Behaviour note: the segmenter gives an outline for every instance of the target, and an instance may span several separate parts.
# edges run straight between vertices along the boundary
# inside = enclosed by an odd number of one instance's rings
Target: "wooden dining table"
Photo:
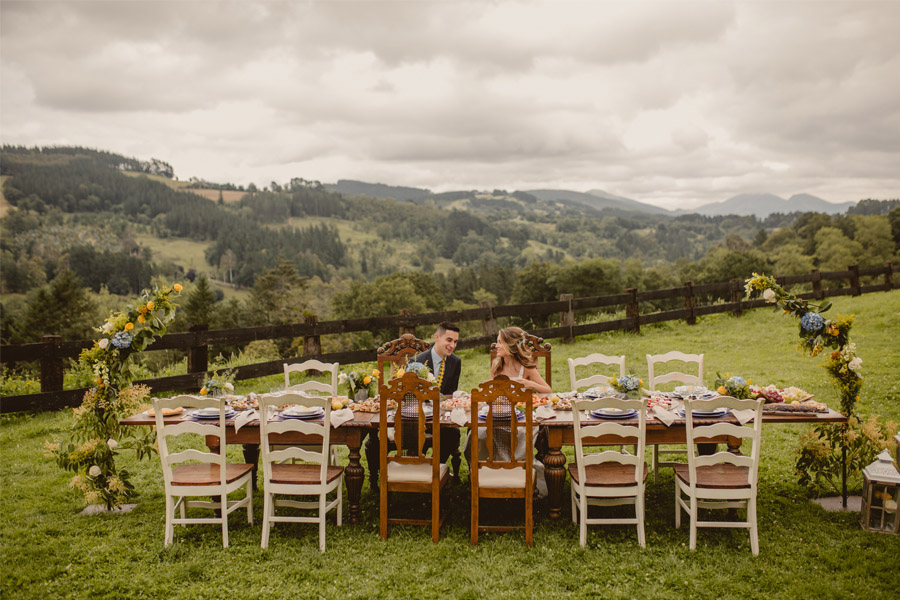
[[[566,470],[566,457],[562,450],[563,446],[574,445],[574,425],[571,411],[555,411],[555,418],[534,420],[535,425],[543,427],[546,434],[546,451],[541,455],[548,492],[549,518],[558,520],[561,516]],[[348,500],[348,521],[352,524],[358,523],[360,518],[360,499],[366,472],[360,462],[362,444],[367,434],[378,430],[379,417],[377,413],[354,412],[354,419],[332,429],[330,440],[331,444],[348,446],[349,458],[344,474]],[[235,431],[233,419],[227,419],[226,424],[226,444],[242,444],[246,461],[256,466],[259,454],[260,432],[258,421],[252,421]],[[646,423],[646,444],[684,444],[686,440],[686,421],[678,417],[669,427],[649,414]],[[764,413],[763,424],[806,423],[846,423],[847,417],[829,408],[828,413],[802,413],[778,414]],[[156,425],[154,418],[143,412],[122,420],[120,424],[134,426]],[[298,433],[287,433],[273,443],[309,443],[314,441]],[[706,419],[694,418],[696,424],[709,424],[717,422],[738,422],[732,415],[725,417]],[[729,450],[739,453],[739,440],[722,437],[709,440],[728,444]],[[208,436],[205,443],[212,451],[220,451],[218,436]],[[449,414],[440,417],[440,427],[462,427],[448,419]],[[585,416],[582,424],[601,423],[601,419]],[[166,422],[175,422],[190,417],[180,416],[164,418]],[[623,424],[636,423],[636,419],[618,419]]]

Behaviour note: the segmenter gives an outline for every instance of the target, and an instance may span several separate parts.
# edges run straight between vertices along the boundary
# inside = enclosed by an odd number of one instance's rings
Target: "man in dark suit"
[[[458,389],[461,366],[461,359],[453,353],[458,342],[459,336],[459,329],[455,324],[448,322],[442,322],[438,326],[434,335],[435,341],[430,349],[417,355],[415,360],[428,366],[438,382],[441,395],[450,395]],[[440,443],[440,458],[443,463],[453,454],[453,461],[454,473],[458,476],[460,463],[459,452],[460,432],[459,428],[442,428]]]

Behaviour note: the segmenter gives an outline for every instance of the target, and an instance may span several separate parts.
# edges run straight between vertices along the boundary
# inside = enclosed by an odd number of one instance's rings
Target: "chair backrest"
[[[173,481],[173,467],[181,463],[192,461],[202,463],[218,465],[222,486],[226,485],[225,453],[210,452],[197,449],[188,449],[177,452],[170,452],[170,439],[185,435],[198,435],[202,441],[209,435],[219,438],[219,448],[225,448],[225,414],[226,404],[224,399],[183,395],[169,398],[152,399],[157,434],[158,448],[166,487],[171,486]],[[176,423],[165,423],[162,410],[182,407],[187,411],[194,409],[218,409],[218,417],[200,420],[195,420],[188,417]]]
[[[588,356],[580,358],[569,358],[568,363],[571,387],[571,391],[576,391],[582,387],[586,388],[600,384],[607,384],[612,377],[596,373],[580,379],[576,378],[576,367],[583,366],[590,366],[598,364],[614,365],[618,365],[620,377],[625,375],[625,355],[617,356],[609,356],[599,353],[595,353]]]
[[[430,463],[433,468],[433,478],[439,478],[440,454],[436,451],[440,443],[440,426],[430,426],[440,414],[440,391],[436,384],[421,378],[414,372],[406,372],[403,376],[391,380],[384,386],[380,396],[379,417],[379,439],[381,447],[381,472],[383,478],[387,475],[387,463],[417,464]],[[388,455],[388,427],[394,427],[394,442],[396,450],[395,455]],[[432,432],[431,456],[427,454],[426,441],[427,430]],[[393,400],[397,403],[393,415],[389,415],[388,400]]]
[[[704,354],[689,354],[676,351],[671,351],[664,354],[654,355],[646,355],[648,368],[648,389],[653,392],[658,385],[674,382],[693,385],[703,385],[703,370]],[[679,371],[672,371],[662,374],[657,374],[656,365],[671,361],[681,361],[685,363],[696,363],[698,371],[696,375]],[[684,368],[688,369],[686,364]]]
[[[635,470],[635,482],[643,482],[644,456],[646,433],[646,415],[649,399],[621,399],[610,397],[575,402],[573,408],[575,451],[576,464],[580,482],[587,481],[585,469],[587,465],[615,462],[626,465],[632,465]],[[581,426],[582,412],[601,409],[637,409],[638,421],[637,425],[618,422],[605,422],[593,425]],[[605,450],[597,452],[585,453],[584,446],[619,445],[621,450]],[[637,445],[635,454],[628,453],[624,445]]]
[[[525,332],[525,342],[531,351],[533,357],[536,359],[543,357],[545,360],[545,371],[544,378],[548,385],[552,386],[551,373],[551,344],[545,341],[541,338]],[[492,366],[496,356],[496,342],[493,342],[490,347],[490,360]]]
[[[497,469],[526,468],[526,488],[531,489],[533,457],[532,417],[533,399],[532,392],[519,383],[501,376],[481,384],[471,392],[471,408],[470,427],[473,438],[471,448],[473,467],[470,474],[473,486],[478,486],[478,469],[482,467]],[[478,434],[479,429],[485,430],[486,456],[480,456]],[[525,447],[524,459],[517,458],[517,450],[522,443]],[[517,404],[524,413],[524,420],[519,422],[516,412]],[[524,426],[524,439],[520,439],[519,427]],[[486,407],[486,412],[482,414],[482,407]]]
[[[261,457],[264,473],[264,481],[270,481],[272,477],[272,465],[291,459],[321,465],[319,482],[323,484],[327,481],[327,470],[329,459],[331,397],[309,396],[295,392],[276,394],[262,394],[259,399]],[[325,410],[322,419],[283,418],[275,415],[276,409],[286,405],[302,405],[310,408],[319,407]],[[288,442],[283,438],[285,433],[298,433],[312,437],[313,442],[308,439],[301,442]]]
[[[738,399],[728,396],[718,396],[708,400],[685,400],[686,431],[688,446],[688,461],[691,485],[695,486],[697,480],[696,471],[698,467],[727,463],[748,468],[748,484],[752,487],[756,486],[760,456],[763,399]],[[722,422],[705,425],[696,424],[694,420],[702,418],[693,416],[693,410],[710,411],[724,407],[730,410],[742,410],[751,409],[755,411],[751,426]],[[749,453],[737,454],[727,451],[701,456],[697,455],[696,444],[706,442],[717,436],[729,436],[743,440],[751,439],[752,447]]]
[[[380,374],[378,388],[380,396],[386,383],[392,378],[395,371],[409,360],[413,360],[417,354],[428,349],[429,345],[426,341],[420,339],[409,333],[404,333],[397,339],[387,342],[377,349],[377,368]],[[385,373],[385,365],[389,366],[389,373]]]
[[[308,391],[324,392],[333,396],[338,394],[338,379],[339,363],[324,363],[317,360],[308,360],[303,362],[290,364],[284,362],[285,390],[289,390],[301,392]],[[315,380],[311,380],[291,386],[290,382],[290,372],[299,372],[304,373],[309,371],[315,371],[331,374],[330,383]]]

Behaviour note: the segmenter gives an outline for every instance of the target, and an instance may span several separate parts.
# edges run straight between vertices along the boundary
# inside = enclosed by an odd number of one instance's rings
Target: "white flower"
[[[90,467],[89,472],[88,472],[91,477],[96,477],[100,475],[101,474],[101,470],[99,466],[95,465],[94,465]]]
[[[118,445],[117,441],[114,439],[110,438],[107,442],[107,444],[110,449],[110,450],[114,450]]]
[[[343,385],[347,383],[348,379],[347,375],[344,373],[339,373],[339,383]]]
[[[230,391],[234,391],[234,386],[232,383],[228,382],[226,382],[223,387],[228,390]]]
[[[427,380],[430,382],[435,382],[436,380],[434,374],[429,372],[428,375]]]
[[[109,343],[109,339],[107,338],[102,338],[104,339],[99,340],[98,344],[99,348],[104,349],[104,350],[108,347]]]
[[[772,303],[776,302],[776,295],[774,290],[767,288],[763,293],[763,297],[767,303]]]
[[[848,364],[848,368],[852,371],[856,371],[860,368],[862,363],[862,359],[858,357],[854,357]]]
[[[109,333],[113,331],[114,330],[114,326],[111,322],[107,321],[102,327],[102,331]]]

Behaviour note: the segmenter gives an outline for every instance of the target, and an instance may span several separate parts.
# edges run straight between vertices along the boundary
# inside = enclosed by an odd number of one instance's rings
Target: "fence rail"
[[[188,374],[142,380],[134,383],[147,385],[155,392],[200,389],[208,376],[208,347],[212,344],[237,344],[260,340],[303,337],[304,355],[297,357],[236,367],[236,379],[241,380],[283,373],[283,363],[311,359],[349,364],[376,360],[376,348],[322,354],[320,336],[386,329],[414,333],[417,326],[435,325],[442,321],[465,322],[480,321],[483,335],[460,340],[459,349],[485,347],[495,340],[498,331],[497,318],[559,316],[559,326],[531,329],[532,333],[544,338],[559,338],[569,343],[579,336],[617,330],[639,332],[642,326],[679,319],[695,325],[697,317],[717,313],[741,314],[743,310],[766,305],[763,300],[743,300],[743,281],[704,284],[686,283],[681,287],[642,291],[630,289],[618,294],[577,298],[564,293],[559,301],[496,306],[484,301],[478,308],[414,314],[404,310],[399,315],[319,322],[315,316],[307,317],[303,323],[209,331],[205,325],[193,326],[189,332],[167,334],[157,340],[144,351],[179,349],[188,350]],[[63,359],[77,357],[83,349],[92,347],[93,340],[64,341],[58,336],[46,336],[42,342],[1,347],[0,363],[41,361],[41,393],[0,397],[0,413],[34,410],[47,410],[78,405],[88,388],[63,390]],[[812,284],[812,291],[800,294],[801,298],[814,300],[845,295],[857,295],[900,288],[893,278],[898,266],[888,263],[880,267],[862,268],[853,265],[844,271],[820,272],[815,270],[807,274],[775,277],[781,285]],[[623,306],[625,318],[575,325],[575,312]],[[640,314],[640,303],[680,299],[684,308]],[[861,278],[882,278],[882,283],[862,285]],[[834,283],[848,282],[846,287],[823,287]],[[702,299],[715,300],[700,305]]]

